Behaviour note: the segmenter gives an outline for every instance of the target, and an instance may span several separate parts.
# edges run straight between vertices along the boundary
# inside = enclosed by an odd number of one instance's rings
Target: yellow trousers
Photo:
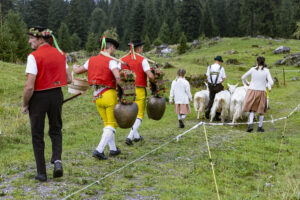
[[[114,89],[109,89],[102,94],[102,97],[97,99],[95,103],[96,103],[96,106],[99,113],[104,122],[104,127],[109,126],[110,126],[116,129],[118,126],[115,119],[113,111],[114,111],[114,108],[117,103],[117,97],[116,90]]]
[[[145,106],[146,100],[146,88],[142,87],[136,87],[136,98],[135,102],[138,106],[138,113],[137,117],[141,119],[145,118],[144,117]]]

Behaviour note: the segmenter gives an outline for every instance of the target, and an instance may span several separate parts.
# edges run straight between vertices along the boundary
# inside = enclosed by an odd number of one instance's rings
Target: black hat
[[[117,49],[119,47],[119,43],[115,40],[111,38],[105,38],[106,42],[112,43]],[[101,37],[100,44],[101,45],[103,37],[102,39]]]
[[[133,40],[128,43],[128,47],[129,46],[132,44],[135,46],[133,47],[137,47],[145,44],[144,43],[142,40],[138,39],[134,40]]]
[[[33,27],[29,28],[29,29],[27,33],[29,35],[33,35],[31,36],[37,37],[50,38],[51,36],[51,30],[48,29],[44,27],[38,26]]]
[[[213,59],[216,61],[224,62],[223,61],[222,56],[217,56]]]

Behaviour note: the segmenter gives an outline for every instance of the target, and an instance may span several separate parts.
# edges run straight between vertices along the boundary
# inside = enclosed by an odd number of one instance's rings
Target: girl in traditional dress
[[[252,68],[242,76],[242,81],[249,87],[247,91],[243,107],[243,111],[246,112],[250,112],[249,118],[249,122],[247,132],[251,132],[253,129],[253,122],[254,114],[257,113],[260,115],[259,120],[259,125],[257,131],[260,132],[264,132],[264,130],[262,126],[263,124],[264,115],[267,110],[267,106],[266,87],[267,83],[271,86],[273,85],[273,81],[270,73],[268,69],[266,68],[265,59],[265,58],[261,56],[257,57],[257,66]],[[250,76],[251,74],[251,80],[250,84],[247,80],[247,77]]]
[[[171,87],[171,89],[169,99],[169,103],[171,104],[173,103],[173,99],[174,97],[175,107],[175,111],[177,115],[178,113],[179,128],[184,128],[184,120],[186,117],[186,115],[190,113],[190,108],[189,101],[192,101],[192,96],[190,90],[190,86],[189,82],[185,79],[186,70],[182,68],[180,68],[177,72],[177,76],[175,80],[173,80]]]

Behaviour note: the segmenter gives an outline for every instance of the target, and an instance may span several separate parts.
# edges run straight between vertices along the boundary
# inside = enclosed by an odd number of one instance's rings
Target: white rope
[[[174,140],[179,141],[180,138],[189,132],[197,128],[202,125],[206,124],[207,125],[232,125],[249,124],[247,123],[212,123],[200,122],[188,130],[180,134],[163,144],[145,154],[134,160],[128,163],[122,167],[106,175],[100,179],[78,190],[64,198],[62,199],[64,200],[68,199],[72,196],[94,185],[99,183],[106,178],[122,170],[132,164],[142,159],[148,155],[167,145]],[[272,120],[266,121],[264,121],[264,123],[268,123],[269,122],[274,123],[274,122],[288,118],[295,112],[300,108],[300,104],[298,104],[298,106],[293,109],[288,116],[275,119],[272,118]],[[256,122],[254,123],[258,123],[260,122]]]
[[[100,179],[90,184],[71,194],[64,198],[62,199],[65,200],[78,193],[94,185],[94,184],[98,184],[104,179],[122,170],[132,164],[140,160],[150,154],[165,146],[174,140],[176,140],[178,141],[180,137],[184,135],[192,130],[197,128],[199,126],[203,124],[203,122],[201,122],[196,125],[183,133],[175,137],[163,144],[152,150],[138,158],[128,163],[122,167],[106,175]]]

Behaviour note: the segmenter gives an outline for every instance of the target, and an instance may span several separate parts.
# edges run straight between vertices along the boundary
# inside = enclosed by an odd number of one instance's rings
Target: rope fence
[[[107,174],[103,177],[80,189],[70,194],[64,198],[62,199],[64,200],[68,199],[74,195],[79,193],[84,190],[96,184],[98,184],[103,180],[113,175],[127,167],[142,159],[148,155],[160,149],[175,140],[178,142],[181,137],[182,137],[191,131],[203,125],[204,132],[209,156],[209,161],[211,165],[212,171],[213,176],[217,194],[218,200],[222,199],[220,197],[217,183],[214,168],[214,166],[212,162],[212,158],[209,146],[205,125],[209,125],[213,126],[218,125],[222,126],[225,125],[239,125],[248,124],[247,122],[243,123],[217,123],[203,122],[199,122],[199,123],[195,125],[191,128],[176,136],[170,140],[159,146],[148,152],[136,159],[128,163],[122,167],[112,172]],[[273,123],[277,121],[284,120],[285,118],[285,123],[283,131],[279,150],[277,158],[277,162],[275,163],[274,168],[278,165],[278,164],[283,143],[283,139],[285,134],[287,119],[292,115],[300,108],[300,104],[298,104],[287,116],[275,119],[269,120],[263,122],[266,123]],[[260,123],[258,122],[253,122],[256,123]]]

